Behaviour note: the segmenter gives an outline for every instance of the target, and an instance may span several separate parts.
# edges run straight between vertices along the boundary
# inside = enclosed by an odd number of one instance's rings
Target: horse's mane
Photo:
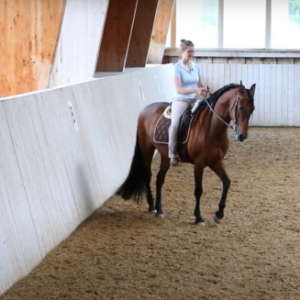
[[[196,118],[199,114],[208,106],[207,101],[213,109],[217,101],[221,96],[224,93],[234,88],[237,88],[241,85],[239,84],[231,83],[219,89],[212,94],[211,94],[209,98],[206,99],[206,101],[201,101],[200,105],[197,108],[194,114]]]
[[[230,83],[219,89],[212,94],[211,94],[209,98],[206,99],[206,101],[202,100],[194,113],[194,121],[198,118],[203,110],[207,107],[208,107],[208,103],[213,108],[214,108],[219,98],[226,92],[232,89],[237,88],[241,86],[240,84],[232,83]],[[254,101],[252,94],[250,90],[245,88],[245,89],[250,100]],[[211,124],[212,114],[211,110],[209,110],[210,115],[209,124],[207,130],[209,130]]]

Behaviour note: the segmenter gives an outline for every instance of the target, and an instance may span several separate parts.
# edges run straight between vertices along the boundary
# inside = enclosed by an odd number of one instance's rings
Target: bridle
[[[234,110],[235,108],[235,114],[233,122],[233,125],[231,125],[221,118],[215,111],[211,106],[209,102],[207,101],[207,97],[208,91],[205,94],[205,98],[203,99],[207,104],[210,110],[216,115],[219,120],[223,122],[226,126],[232,129],[236,132],[237,118],[237,108],[239,103],[240,97],[240,95],[238,95],[236,96],[236,100],[229,111],[230,114],[233,108]],[[207,90],[208,90],[210,89],[207,86]]]

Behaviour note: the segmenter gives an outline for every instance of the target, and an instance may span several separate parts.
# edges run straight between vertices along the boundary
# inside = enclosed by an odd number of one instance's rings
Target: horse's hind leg
[[[150,146],[146,148],[148,149],[143,149],[143,156],[145,168],[147,169],[147,176],[148,174],[145,184],[147,200],[149,208],[148,207],[149,212],[154,213],[156,212],[154,205],[154,200],[151,189],[151,179],[152,177],[151,166],[153,158],[153,155],[155,150],[154,146]]]
[[[156,201],[155,208],[157,212],[156,215],[159,217],[164,217],[164,213],[162,209],[162,205],[161,194],[162,187],[164,183],[166,174],[170,166],[170,161],[168,157],[162,156],[161,155],[161,160],[160,169],[158,173],[157,172],[156,187]]]
[[[147,200],[149,208],[148,209],[149,212],[152,213],[156,213],[156,211],[154,205],[154,201],[152,193],[150,183],[151,185],[151,178],[152,176],[151,169],[150,167],[148,178],[146,185]]]

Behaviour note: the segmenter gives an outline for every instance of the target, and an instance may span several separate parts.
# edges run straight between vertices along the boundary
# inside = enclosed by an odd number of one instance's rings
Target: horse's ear
[[[252,84],[252,87],[251,85],[250,91],[252,95],[253,98],[255,93],[256,84]]]
[[[241,94],[243,94],[245,90],[245,86],[243,84],[241,79],[240,81],[239,90]]]

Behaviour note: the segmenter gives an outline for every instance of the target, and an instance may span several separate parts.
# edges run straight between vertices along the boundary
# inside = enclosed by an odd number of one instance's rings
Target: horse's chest
[[[225,141],[221,143],[213,143],[211,147],[204,148],[206,153],[205,153],[207,157],[209,157],[214,160],[223,158],[228,150],[228,147],[229,143]]]

